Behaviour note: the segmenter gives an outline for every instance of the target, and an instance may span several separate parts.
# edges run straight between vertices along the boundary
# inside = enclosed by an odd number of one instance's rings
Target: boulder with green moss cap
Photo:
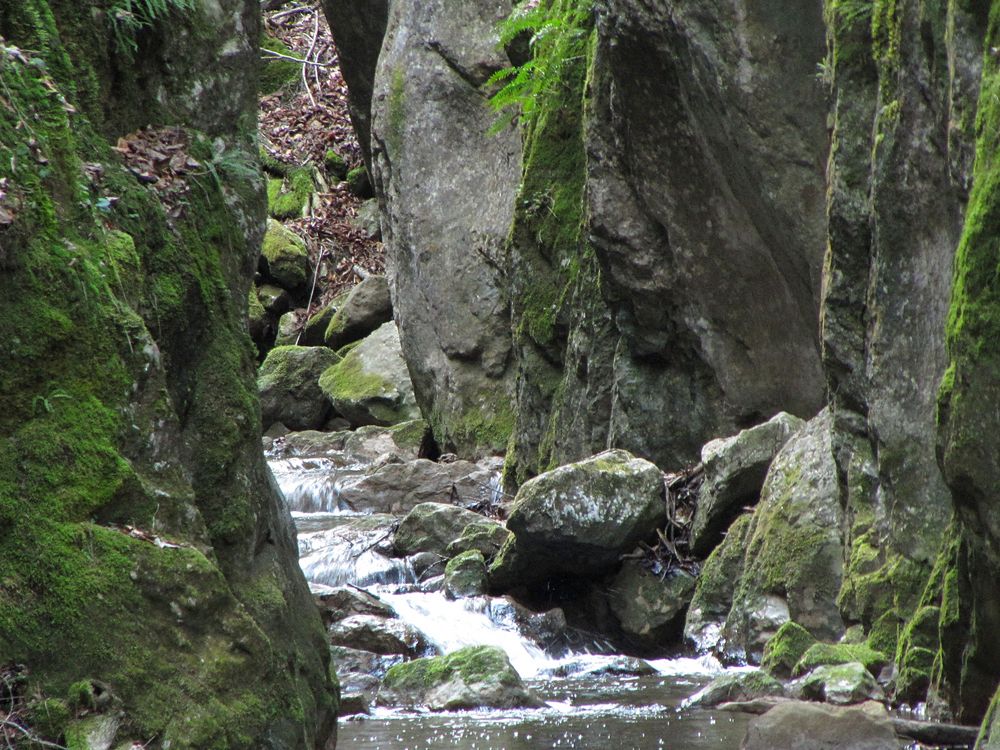
[[[383,705],[414,707],[426,707],[433,711],[482,708],[503,708],[540,707],[544,705],[540,698],[527,688],[503,651],[494,646],[475,646],[465,648],[448,655],[415,660],[394,666],[388,672],[378,695],[378,702]]]
[[[309,261],[304,241],[292,231],[273,219],[269,219],[262,249],[261,264],[265,276],[284,289],[292,291],[306,286],[309,274]]]
[[[791,677],[796,665],[810,647],[816,643],[816,639],[803,627],[794,622],[790,621],[781,626],[775,634],[765,644],[761,666],[768,672],[778,677],[785,678]]]
[[[330,412],[330,405],[319,385],[320,375],[339,360],[337,354],[323,347],[278,346],[271,350],[260,368],[257,383],[261,406],[262,424],[266,427],[275,422],[281,422],[293,430],[310,430],[322,426]]]
[[[422,552],[433,552],[443,556],[450,542],[457,538],[468,525],[479,520],[481,516],[471,511],[449,504],[433,502],[426,502],[415,506],[401,521],[395,535],[393,545],[397,554],[404,556]]]
[[[482,553],[477,550],[470,550],[460,554],[449,561],[445,569],[445,574],[444,584],[446,596],[452,599],[480,596],[486,593],[486,564]]]

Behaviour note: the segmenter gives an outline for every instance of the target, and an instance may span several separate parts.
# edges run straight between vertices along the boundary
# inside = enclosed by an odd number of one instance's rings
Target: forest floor
[[[264,33],[283,42],[297,59],[305,60],[297,84],[287,85],[277,93],[263,95],[260,100],[260,138],[262,147],[273,159],[292,168],[313,164],[322,172],[325,155],[330,148],[346,161],[349,169],[363,165],[360,147],[348,114],[347,88],[340,71],[338,53],[318,2],[291,2],[264,14]],[[320,267],[310,309],[302,314],[306,318],[346,289],[355,285],[363,274],[384,274],[383,245],[354,224],[363,200],[349,190],[346,181],[322,186],[307,216],[283,222],[306,241],[312,268]]]

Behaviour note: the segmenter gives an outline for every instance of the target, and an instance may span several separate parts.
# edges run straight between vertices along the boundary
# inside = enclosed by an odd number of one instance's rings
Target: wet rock
[[[324,335],[325,344],[335,350],[345,345],[364,338],[386,323],[392,321],[392,307],[387,280],[384,276],[370,276],[355,286],[331,318]]]
[[[492,622],[502,625],[514,626],[518,632],[546,650],[557,650],[564,645],[567,627],[566,615],[561,608],[554,608],[541,612],[531,610],[509,597],[490,598],[487,614]]]
[[[491,646],[467,647],[448,655],[410,661],[389,669],[377,699],[383,705],[415,707],[422,706],[435,711],[480,708],[501,708],[540,707],[545,704],[526,687],[502,650]]]
[[[487,586],[486,577],[486,564],[482,553],[477,550],[471,550],[462,553],[450,560],[445,568],[444,587],[447,597],[453,599],[480,596],[486,593]]]
[[[407,513],[417,505],[424,502],[448,503],[454,499],[466,505],[480,496],[484,487],[492,478],[492,472],[469,462],[461,461],[449,464],[440,464],[424,459],[400,463],[391,463],[378,467],[362,478],[341,490],[340,497],[343,503],[354,510],[368,512],[387,512],[401,515]]]
[[[802,420],[782,411],[767,422],[728,438],[711,441],[702,448],[701,459],[704,466],[704,478],[691,528],[691,551],[699,556],[705,556],[715,547],[734,518],[741,513],[744,507],[756,503],[768,469],[775,456],[793,434],[806,423]]]
[[[267,229],[262,250],[262,264],[265,275],[281,288],[292,291],[305,287],[308,281],[309,271],[308,257],[304,241],[292,231],[273,219],[268,219]]]
[[[293,311],[284,314],[279,318],[275,340],[275,346],[284,346],[297,345],[298,333],[298,315]]]
[[[257,296],[260,303],[268,315],[276,319],[286,312],[289,308],[291,303],[291,298],[288,291],[274,284],[265,283],[257,286]]]
[[[479,520],[469,524],[463,529],[461,535],[449,544],[446,550],[447,556],[454,556],[470,550],[478,550],[489,563],[497,555],[500,549],[509,537],[510,533],[504,525],[498,522],[483,518]]]
[[[742,750],[814,750],[821,747],[827,750],[898,750],[900,745],[887,712],[881,704],[871,702],[851,707],[839,707],[800,702],[786,702],[778,705],[751,721],[741,746]]]
[[[765,645],[761,664],[762,668],[771,674],[786,679],[791,677],[796,665],[809,648],[816,643],[816,639],[804,628],[794,622],[787,622],[779,628],[775,634]]]
[[[541,475],[523,485],[517,495],[506,526],[515,535],[491,566],[491,576],[501,587],[506,583],[540,581],[555,576],[584,577],[608,572],[617,565],[621,554],[632,549],[637,541],[650,535],[665,520],[663,475],[655,466],[624,451],[613,450]]]
[[[420,412],[416,405],[406,363],[403,359],[399,343],[399,335],[393,322],[384,324],[359,344],[346,353],[342,360],[324,372],[320,379],[320,386],[336,411],[356,426],[372,424],[383,425],[395,424],[421,418]]]
[[[392,608],[373,595],[353,586],[344,586],[318,595],[314,597],[323,617],[324,623],[328,625],[354,615],[372,615],[384,618],[391,618],[396,616]]]
[[[842,705],[859,703],[869,700],[883,701],[885,697],[882,688],[864,665],[858,662],[821,666],[789,684],[788,691],[793,697]]]
[[[754,671],[720,675],[689,699],[689,704],[693,706],[709,707],[733,701],[751,701],[765,697],[783,696],[785,691],[782,683],[764,671]]]
[[[633,643],[643,648],[654,648],[675,640],[681,631],[684,615],[695,589],[695,578],[681,570],[662,579],[648,570],[638,560],[627,560],[608,586],[608,603],[611,611],[618,621],[624,634]]]
[[[439,554],[431,552],[418,552],[408,557],[407,560],[412,567],[419,582],[426,583],[431,579],[437,577],[442,577],[442,587],[443,585],[443,575],[448,558]]]
[[[400,654],[412,657],[426,653],[431,648],[420,632],[414,628],[399,620],[370,615],[361,614],[348,617],[332,625],[328,630],[331,644],[379,654]]]
[[[633,657],[619,656],[607,661],[602,659],[597,661],[585,657],[574,659],[561,663],[552,671],[553,675],[559,677],[582,676],[601,676],[605,675],[622,676],[648,676],[658,674],[657,670],[645,660]]]
[[[325,370],[339,361],[338,355],[327,349],[320,347],[279,346],[271,350],[258,372],[257,385],[260,398],[262,423],[265,427],[279,421],[292,430],[310,430],[322,426],[330,410],[330,406],[319,385],[319,377]]]
[[[478,514],[460,507],[443,503],[428,502],[417,505],[402,519],[396,532],[393,543],[395,552],[402,557],[419,552],[432,552],[443,556],[450,542],[457,538],[465,527],[481,519]]]
[[[745,552],[745,566],[735,589],[733,604],[725,626],[726,647],[756,662],[761,658],[764,644],[788,620],[796,621],[820,639],[835,641],[844,633],[844,626],[836,601],[841,586],[843,566],[842,511],[837,471],[831,445],[832,421],[829,411],[825,410],[791,438],[772,463],[763,487],[760,502],[753,514]]]

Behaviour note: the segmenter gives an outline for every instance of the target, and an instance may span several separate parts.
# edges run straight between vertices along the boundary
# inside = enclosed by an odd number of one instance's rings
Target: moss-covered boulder
[[[346,297],[339,297],[330,304],[325,306],[311,316],[306,322],[302,332],[301,344],[312,346],[323,345],[325,332],[333,316]]]
[[[30,0],[4,4],[0,16],[0,84],[7,113],[0,117],[0,552],[0,663],[26,665],[26,694],[61,701],[75,684],[106,686],[116,724],[104,747],[154,742],[178,750],[202,748],[316,748],[330,739],[337,702],[323,630],[299,567],[291,519],[281,504],[261,455],[253,347],[247,334],[247,301],[263,228],[264,198],[254,172],[256,104],[258,3],[235,0],[182,4],[168,1],[138,30],[104,4]],[[171,157],[146,159],[162,147]]]
[[[394,323],[388,321],[344,355],[343,360],[327,370],[320,379],[320,385],[335,409],[355,426],[371,424],[388,425],[418,419],[421,415],[414,398],[412,383],[400,348],[398,332]]]
[[[379,704],[395,706],[424,707],[437,711],[461,709],[539,707],[543,705],[540,699],[526,687],[502,650],[491,646],[466,647],[449,655],[416,660],[395,666],[388,671],[378,696]]]
[[[257,384],[261,405],[261,420],[265,429],[274,422],[280,422],[293,430],[310,430],[323,426],[330,411],[330,405],[319,385],[319,376],[340,359],[337,354],[323,347],[277,346],[269,352],[259,370]]]
[[[789,685],[788,689],[791,694],[802,699],[819,701],[842,705],[861,703],[870,700],[882,701],[885,697],[882,689],[865,665],[858,662],[849,662],[840,664],[830,664],[817,667]]]
[[[392,306],[387,279],[383,276],[370,276],[354,287],[332,317],[324,334],[325,344],[335,350],[345,345],[366,337],[382,325],[392,320]]]
[[[482,553],[477,550],[469,550],[458,555],[450,560],[445,567],[444,580],[445,593],[450,598],[454,599],[484,595],[487,589],[486,570],[486,564]]]
[[[479,521],[482,517],[471,511],[449,504],[433,502],[426,502],[415,506],[401,521],[394,537],[393,546],[397,554],[404,556],[422,552],[432,552],[444,556],[449,543],[459,537],[464,529],[471,524]]]
[[[707,707],[716,706],[722,703],[737,701],[748,701],[765,697],[783,696],[785,691],[782,683],[766,672],[761,670],[720,675],[689,699],[689,705]]]
[[[771,674],[786,679],[791,677],[796,666],[810,647],[816,644],[816,639],[806,629],[794,622],[790,621],[781,626],[775,634],[765,644],[761,666],[765,670]]]
[[[501,554],[491,568],[491,577],[497,582],[507,580],[529,583],[559,576],[585,577],[613,571],[622,553],[630,551],[638,541],[653,534],[665,520],[663,475],[653,464],[620,450],[612,450],[541,475],[521,486],[506,524],[513,535],[510,554]]]
[[[455,556],[471,550],[478,550],[487,562],[491,561],[498,553],[500,549],[510,536],[510,533],[502,523],[485,518],[481,518],[469,524],[463,529],[459,537],[450,542],[446,550],[447,556]]]
[[[682,630],[685,612],[695,589],[695,578],[681,570],[662,578],[647,569],[638,560],[627,560],[608,585],[608,605],[626,637],[634,646],[644,649],[653,649],[666,647],[677,640]]]
[[[852,663],[861,663],[873,676],[877,676],[881,670],[889,661],[885,654],[871,649],[866,643],[854,644],[840,643],[836,644],[824,643],[815,643],[806,650],[793,669],[793,676],[799,676],[811,671],[819,666]]]
[[[262,265],[265,276],[284,289],[293,291],[306,287],[309,275],[309,261],[304,241],[292,231],[273,219],[269,219],[262,249]]]
[[[300,218],[307,214],[312,201],[315,188],[311,167],[304,167],[289,170],[283,178],[275,178],[267,180],[268,212],[271,217],[278,220],[283,220]]]
[[[349,170],[348,164],[342,155],[331,147],[324,152],[323,163],[324,168],[329,176],[335,180],[340,181],[345,179]]]

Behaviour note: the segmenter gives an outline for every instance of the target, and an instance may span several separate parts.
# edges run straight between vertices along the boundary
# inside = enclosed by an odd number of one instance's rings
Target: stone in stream
[[[446,550],[447,556],[454,556],[470,550],[478,550],[488,562],[492,561],[511,534],[502,523],[484,518],[465,526],[460,536],[449,544]]]
[[[445,464],[421,459],[400,463],[388,463],[373,469],[366,476],[343,487],[340,493],[340,499],[345,505],[359,512],[384,512],[404,515],[422,502],[450,503],[455,499],[467,505],[479,498],[493,477],[492,469],[463,461]],[[483,518],[477,514],[478,521]]]
[[[402,519],[396,532],[393,544],[395,552],[402,557],[419,552],[431,552],[444,556],[449,543],[461,535],[462,531],[469,525],[480,521],[482,517],[474,512],[450,504],[429,502],[417,505]]]
[[[767,422],[741,432],[731,437],[709,441],[702,449],[701,458],[704,469],[704,478],[691,528],[691,551],[698,556],[706,556],[721,540],[724,532],[744,507],[756,503],[770,463],[795,431],[801,428],[806,422],[782,411]]]
[[[899,750],[900,744],[887,711],[881,703],[869,702],[857,706],[839,707],[805,702],[792,701],[779,704],[762,715],[752,719],[741,746],[741,750],[814,750],[821,747],[825,750]]]
[[[684,571],[677,571],[662,579],[646,569],[636,560],[626,560],[618,573],[607,586],[608,605],[618,622],[627,639],[640,648],[649,649],[667,645],[676,639],[682,629],[684,615],[693,594],[695,586],[695,578]]]
[[[426,653],[432,649],[420,632],[411,626],[397,619],[389,619],[372,615],[353,615],[333,624],[328,631],[331,644],[372,652],[378,654],[400,654],[413,657]]]
[[[789,694],[793,697],[842,705],[859,703],[869,700],[883,701],[885,697],[883,690],[865,666],[858,661],[845,664],[827,665],[818,667],[804,676],[790,683],[787,689]]]
[[[601,661],[597,663],[586,657],[568,660],[561,660],[557,667],[551,671],[552,675],[558,677],[601,676],[607,675],[631,677],[642,676],[649,676],[659,674],[654,667],[643,659],[625,656],[619,656],[607,661]]]
[[[470,550],[460,554],[449,561],[445,569],[444,587],[447,598],[453,599],[480,596],[486,593],[487,586],[486,573],[486,564],[482,553],[477,550]]]
[[[332,349],[337,350],[345,345],[364,338],[386,323],[392,321],[392,306],[387,279],[383,276],[370,276],[355,286],[330,320],[324,335],[324,343]]]
[[[408,370],[400,348],[399,335],[394,323],[387,322],[347,352],[342,360],[325,371],[320,379],[320,386],[336,411],[356,426],[372,424],[387,425],[418,419],[421,415],[415,400]]]
[[[362,614],[388,618],[396,617],[392,608],[373,595],[363,590],[353,586],[341,586],[314,596],[323,618],[324,623],[328,625],[354,615]]]
[[[538,476],[523,485],[517,495],[506,526],[515,535],[505,546],[490,569],[492,585],[503,590],[517,584],[537,582],[558,576],[587,577],[611,572],[618,563],[620,555],[632,549],[638,541],[651,535],[665,520],[663,475],[655,465],[621,450],[611,450]]]
[[[557,607],[541,612],[532,611],[512,598],[506,596],[489,598],[488,615],[491,621],[502,626],[513,626],[523,637],[532,641],[540,647],[549,651],[560,651],[565,647],[567,626],[567,620],[564,611]]]
[[[802,657],[817,641],[806,629],[794,622],[790,621],[781,626],[776,633],[765,645],[761,664],[762,668],[776,677],[787,678],[791,677],[796,665]]]
[[[378,702],[383,705],[428,708],[433,711],[481,708],[498,708],[541,707],[545,705],[536,694],[525,686],[502,649],[491,646],[474,646],[461,649],[448,655],[414,660],[392,667],[387,674],[378,695]]]
[[[257,379],[257,386],[260,399],[262,425],[266,428],[279,421],[292,430],[310,430],[322,426],[330,410],[330,405],[319,385],[320,375],[341,358],[335,353],[322,347],[277,346],[270,351],[260,368]]]
[[[710,707],[729,702],[737,701],[744,702],[766,697],[784,697],[785,691],[783,684],[766,672],[759,671],[741,672],[721,675],[688,699],[688,706]]]

